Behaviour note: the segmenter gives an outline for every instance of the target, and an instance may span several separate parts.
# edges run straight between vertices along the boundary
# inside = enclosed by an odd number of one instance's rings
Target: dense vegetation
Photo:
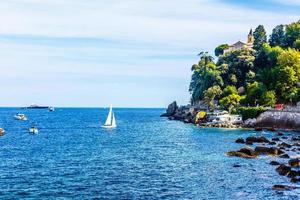
[[[277,103],[294,104],[300,100],[300,19],[299,21],[288,25],[279,25],[274,28],[268,40],[264,27],[260,25],[254,30],[254,40],[253,49],[241,50],[234,51],[223,54],[224,49],[228,48],[228,44],[222,44],[215,49],[215,54],[218,58],[217,62],[214,62],[214,58],[207,52],[200,52],[200,61],[192,66],[192,72],[193,72],[189,89],[191,93],[191,102],[194,104],[200,101],[204,101],[212,110],[217,106],[226,109],[232,112],[241,107],[273,106]]]

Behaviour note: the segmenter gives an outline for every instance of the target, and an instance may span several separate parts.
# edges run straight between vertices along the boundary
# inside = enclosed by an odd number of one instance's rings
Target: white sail
[[[114,114],[113,112],[112,119],[112,124],[111,125],[112,127],[116,127],[116,121],[114,115]]]
[[[116,126],[116,122],[113,111],[112,110],[112,106],[110,106],[109,114],[108,114],[105,124],[101,127],[106,128],[115,128]]]
[[[110,126],[112,123],[112,106],[110,106],[109,114],[108,115],[106,121],[104,125],[106,126]]]

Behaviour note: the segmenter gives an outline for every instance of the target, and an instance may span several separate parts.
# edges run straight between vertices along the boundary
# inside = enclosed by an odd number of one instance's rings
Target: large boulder
[[[258,146],[255,148],[255,152],[260,155],[264,154],[278,156],[284,154],[285,152],[277,148],[273,147]]]
[[[286,190],[296,189],[298,187],[293,186],[281,185],[273,185],[272,189],[275,190],[281,191]]]
[[[288,174],[289,172],[290,174],[291,169],[292,168],[283,164],[280,165],[280,166],[276,168],[276,170],[280,175],[284,176]]]
[[[227,153],[228,156],[232,156],[246,158],[255,158],[259,155],[251,148],[243,148],[237,151],[231,151]]]
[[[246,127],[251,128],[255,127],[256,121],[255,117],[254,119],[248,119],[244,121],[244,126]]]
[[[239,138],[234,142],[239,143],[245,143],[245,140],[243,138]]]
[[[266,138],[262,136],[260,137],[250,136],[252,137],[247,137],[246,140],[246,142],[259,143],[269,143],[270,141]]]
[[[261,114],[257,119],[255,127],[259,127],[267,128],[288,129],[296,130],[300,131],[300,112],[292,111],[284,111],[270,110]]]
[[[297,158],[293,159],[290,159],[289,162],[288,162],[291,167],[298,167],[299,165],[299,159]]]
[[[166,111],[167,112],[161,115],[162,117],[166,117],[173,116],[176,112],[178,110],[178,106],[176,101],[175,101],[169,105]]]

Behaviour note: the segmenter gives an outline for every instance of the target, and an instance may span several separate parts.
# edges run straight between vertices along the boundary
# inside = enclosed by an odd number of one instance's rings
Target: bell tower
[[[252,29],[251,27],[249,34],[248,33],[248,38],[247,43],[249,44],[253,44],[254,42],[254,38]]]

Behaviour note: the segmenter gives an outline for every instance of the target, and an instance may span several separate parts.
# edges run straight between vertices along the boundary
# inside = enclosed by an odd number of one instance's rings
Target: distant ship
[[[26,109],[49,109],[49,106],[42,106],[35,104],[31,104],[31,105],[27,107],[23,107]]]
[[[112,106],[110,106],[109,114],[108,114],[105,124],[101,127],[104,128],[115,128],[117,127],[116,122],[113,111],[112,110]]]

